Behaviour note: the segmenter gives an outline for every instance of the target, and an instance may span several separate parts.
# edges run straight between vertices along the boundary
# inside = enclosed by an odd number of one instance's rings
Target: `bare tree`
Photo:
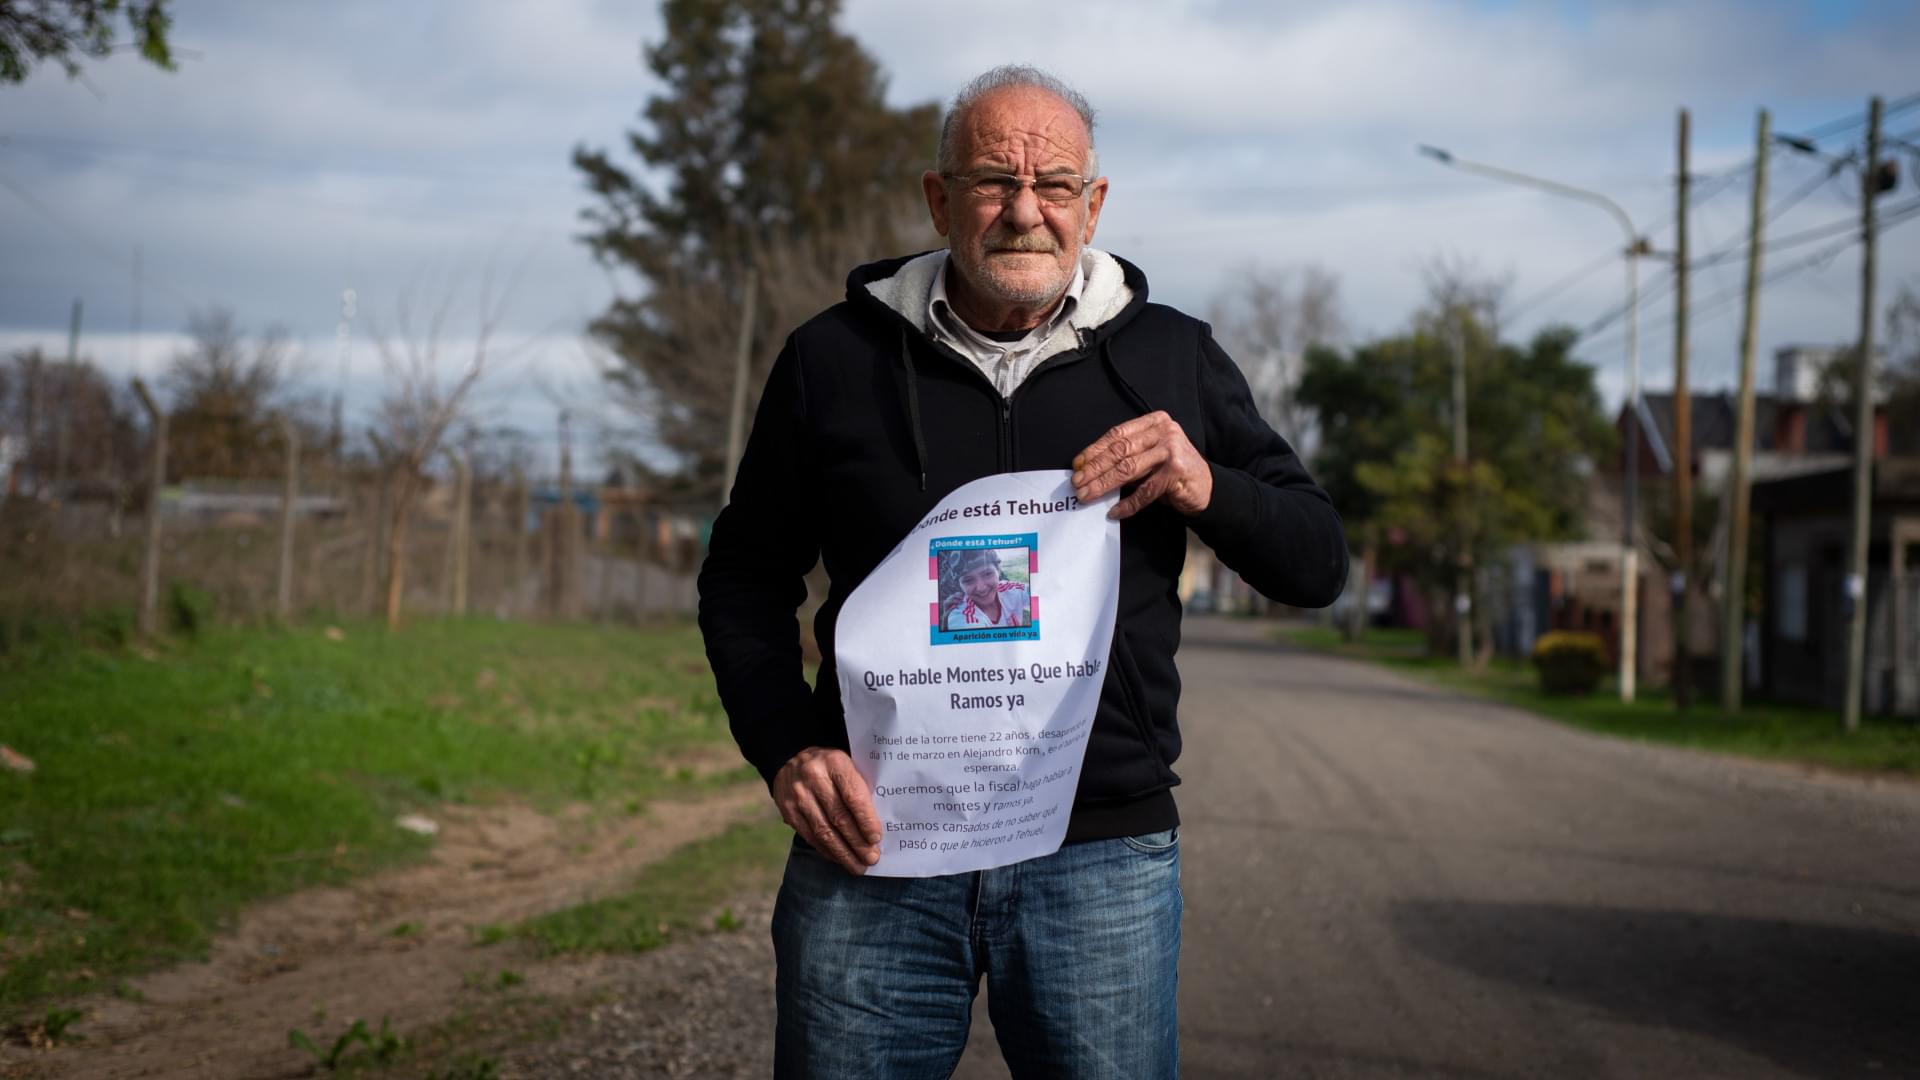
[[[1313,411],[1300,405],[1294,397],[1308,349],[1337,343],[1344,335],[1337,275],[1318,265],[1288,268],[1245,266],[1235,272],[1235,284],[1213,302],[1209,315],[1218,341],[1242,368],[1262,417],[1304,454],[1312,438]]]
[[[1498,341],[1501,328],[1501,315],[1513,282],[1512,273],[1496,274],[1483,270],[1477,261],[1457,254],[1444,253],[1431,256],[1418,266],[1427,295],[1427,304],[1420,316],[1423,329],[1438,329],[1450,334],[1453,322],[1463,317],[1479,323],[1490,340]]]
[[[373,432],[375,444],[384,447],[383,462],[388,472],[386,548],[385,617],[390,629],[400,626],[405,582],[405,552],[413,505],[426,480],[426,465],[443,450],[449,429],[466,413],[476,384],[504,359],[491,355],[510,288],[496,293],[490,268],[485,274],[478,294],[477,327],[470,354],[458,362],[449,357],[445,333],[456,290],[449,288],[421,323],[408,294],[397,298],[394,333],[390,335],[376,326],[373,335],[390,387],[377,409]]]

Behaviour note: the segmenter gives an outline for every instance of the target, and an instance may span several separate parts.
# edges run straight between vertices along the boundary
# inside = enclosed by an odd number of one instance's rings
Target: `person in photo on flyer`
[[[943,604],[948,630],[986,626],[1019,627],[1028,625],[1030,608],[1028,588],[1020,583],[1003,579],[1002,563],[998,552],[989,548],[961,553],[957,560],[957,570],[962,591],[947,598]]]

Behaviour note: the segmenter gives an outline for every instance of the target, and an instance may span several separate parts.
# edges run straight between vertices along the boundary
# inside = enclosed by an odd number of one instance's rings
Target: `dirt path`
[[[181,966],[129,980],[140,1001],[103,996],[78,1003],[87,1015],[75,1028],[86,1040],[41,1053],[12,1045],[0,1050],[0,1076],[46,1078],[288,1077],[310,1075],[312,1057],[288,1046],[288,1029],[301,1028],[324,1046],[359,1017],[377,1030],[383,1015],[399,1030],[417,1029],[473,1007],[483,983],[509,967],[525,980],[523,991],[563,998],[597,984],[606,965],[597,959],[534,964],[524,945],[475,946],[473,927],[516,921],[605,895],[627,882],[638,869],[686,843],[711,835],[765,807],[765,791],[756,783],[694,803],[658,803],[641,816],[595,825],[583,811],[552,818],[523,807],[445,808],[432,861],[338,887],[301,892],[254,909],[214,945],[209,962]]]

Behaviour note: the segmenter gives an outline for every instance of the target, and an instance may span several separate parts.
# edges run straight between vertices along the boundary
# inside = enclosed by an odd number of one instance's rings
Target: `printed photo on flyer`
[[[1039,640],[1040,630],[1036,580],[1039,564],[1037,533],[940,537],[929,541],[928,574],[936,595],[929,607],[931,643],[941,645],[988,641]]]

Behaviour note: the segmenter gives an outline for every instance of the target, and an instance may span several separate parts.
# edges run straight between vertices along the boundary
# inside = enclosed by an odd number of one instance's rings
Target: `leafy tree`
[[[0,0],[0,81],[21,83],[35,62],[52,61],[61,65],[70,77],[78,77],[82,70],[77,56],[105,59],[116,47],[116,16],[124,16],[133,46],[146,60],[167,71],[175,69],[168,37],[172,21],[166,10],[169,0]]]
[[[738,325],[748,270],[760,276],[754,341],[768,342],[837,297],[850,264],[892,253],[909,230],[905,208],[918,196],[917,177],[931,159],[937,135],[937,105],[896,110],[884,103],[885,80],[876,62],[835,25],[838,0],[668,0],[663,7],[665,37],[645,50],[646,63],[665,88],[644,106],[642,126],[627,135],[628,148],[659,181],[627,171],[602,150],[576,149],[574,159],[596,201],[581,214],[588,227],[582,239],[605,266],[629,270],[643,281],[643,295],[616,300],[589,328],[614,357],[606,373],[618,397],[646,413],[662,446],[678,453],[688,470],[709,486],[719,474]],[[757,347],[753,388],[760,386],[773,350]]]
[[[1464,308],[1428,310],[1408,333],[1359,346],[1346,353],[1324,348],[1309,351],[1297,399],[1315,412],[1320,435],[1315,471],[1355,535],[1380,539],[1383,566],[1411,573],[1438,598],[1449,585],[1464,543],[1477,566],[1495,565],[1506,548],[1520,542],[1571,539],[1581,527],[1591,462],[1606,455],[1613,439],[1588,367],[1572,358],[1573,332],[1560,328],[1540,333],[1524,348],[1495,340],[1486,323]],[[1452,328],[1458,324],[1464,337],[1468,383],[1469,464],[1463,468],[1453,460],[1449,413],[1451,406]],[[1447,638],[1436,635],[1431,645],[1443,651]]]

